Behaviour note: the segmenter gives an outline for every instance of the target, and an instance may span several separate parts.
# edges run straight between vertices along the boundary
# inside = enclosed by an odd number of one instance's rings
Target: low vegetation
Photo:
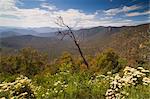
[[[11,55],[1,55],[0,74],[0,98],[5,99],[18,99],[22,98],[33,99],[88,99],[124,99],[122,98],[129,99],[147,99],[150,97],[149,93],[150,87],[150,73],[149,69],[144,69],[149,64],[145,61],[143,64],[139,63],[137,67],[132,66],[128,66],[128,60],[119,56],[113,49],[109,49],[105,51],[94,56],[85,56],[90,66],[88,70],[82,59],[78,56],[74,56],[66,51],[63,55],[58,58],[54,60],[49,60],[47,55],[36,50],[31,48],[26,48],[21,50],[17,54]]]

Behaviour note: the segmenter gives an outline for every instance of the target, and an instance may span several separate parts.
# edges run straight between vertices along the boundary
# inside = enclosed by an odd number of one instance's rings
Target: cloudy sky
[[[56,19],[60,16],[62,16],[66,24],[72,27],[79,28],[84,28],[98,26],[115,26],[134,25],[141,24],[150,22],[149,18],[150,20],[149,0],[0,0],[0,26],[13,27],[57,27],[59,26],[55,24]]]

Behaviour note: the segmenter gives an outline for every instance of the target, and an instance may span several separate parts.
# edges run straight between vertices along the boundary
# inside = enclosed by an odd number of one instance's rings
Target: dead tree
[[[89,68],[89,65],[86,59],[85,60],[85,56],[84,56],[78,41],[80,40],[77,40],[77,39],[72,29],[70,28],[72,27],[70,27],[64,23],[64,21],[62,17],[60,17],[62,16],[58,17],[57,21],[55,23],[60,26],[64,28],[68,28],[67,29],[66,31],[62,31],[58,30],[58,35],[61,35],[62,36],[61,40],[63,40],[65,36],[68,36],[72,39],[76,46],[79,52],[81,57],[82,57],[83,61],[87,68]]]

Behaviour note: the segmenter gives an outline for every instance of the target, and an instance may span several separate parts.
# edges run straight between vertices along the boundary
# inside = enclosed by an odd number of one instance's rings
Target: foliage
[[[148,92],[149,88],[150,80],[149,78],[147,78],[149,71],[144,69],[140,67],[136,69],[130,67],[126,67],[124,70],[124,75],[122,76],[117,75],[119,74],[114,74],[108,73],[107,75],[95,74],[91,74],[91,73],[87,71],[88,72],[71,73],[71,72],[67,70],[65,71],[60,71],[53,75],[49,73],[36,75],[31,82],[31,80],[26,77],[22,76],[18,77],[14,82],[8,83],[4,82],[0,84],[1,96],[2,97],[6,97],[6,98],[10,97],[14,97],[18,99],[19,97],[26,98],[33,96],[35,96],[31,98],[44,99],[55,99],[53,98],[60,99],[105,99],[105,93],[106,95],[106,99],[112,99],[113,95],[116,97],[113,99],[123,99],[123,97],[130,98],[144,99],[149,96]],[[141,91],[147,91],[145,92],[140,93],[142,92]],[[133,95],[136,93],[138,95]],[[109,84],[110,82],[110,86],[109,88]],[[34,82],[34,87],[33,85]]]
[[[98,75],[91,75],[91,74],[87,72],[81,73],[73,73],[73,74],[68,71],[62,71],[60,72],[59,72],[54,75],[45,75],[44,77],[38,76],[35,79],[35,80],[39,87],[40,86],[41,86],[39,91],[38,89],[38,97],[41,98],[50,98],[67,99],[80,99],[87,98],[87,99],[91,98],[95,99],[104,98],[105,92],[107,90],[108,86],[108,81],[103,76],[99,77]]]
[[[136,86],[132,86],[124,88],[125,92],[128,92],[128,99],[149,99],[150,95],[149,93],[150,91],[150,85],[146,86],[148,85],[144,86],[146,85],[138,85]]]
[[[63,55],[58,58],[54,61],[49,62],[52,64],[49,64],[48,59],[46,55],[35,50],[30,48],[20,50],[16,55],[8,56],[2,56],[0,67],[0,98],[4,97],[9,98],[26,98],[49,99],[103,99],[107,98],[122,99],[123,97],[131,99],[145,99],[149,96],[148,92],[150,84],[149,71],[144,69],[140,63],[137,69],[130,67],[128,67],[126,59],[121,58],[116,52],[111,49],[107,50],[102,53],[98,54],[94,56],[86,56],[90,67],[88,70],[84,64],[83,59],[77,56],[73,56],[73,55],[67,52],[63,53]],[[19,76],[23,74],[25,76]],[[26,78],[30,76],[30,79]],[[31,81],[32,78],[32,83]]]
[[[34,86],[33,85],[30,79],[28,79],[28,78],[21,75],[20,77],[16,78],[17,79],[13,82],[8,82],[10,83],[5,82],[1,83],[0,86],[0,98],[2,98],[2,97],[6,99],[6,98],[13,99],[28,98],[28,99],[30,98],[35,99],[36,89],[38,89]]]
[[[109,49],[104,52],[98,55],[97,54],[96,60],[96,64],[93,65],[97,66],[97,69],[101,71],[100,72],[105,74],[109,71],[111,71],[113,73],[119,72],[119,70],[121,70],[123,66],[120,65],[124,65],[119,63],[121,62],[119,56],[111,49]]]
[[[25,48],[21,50],[20,50],[18,54],[14,55],[6,56],[2,56],[1,59],[0,69],[0,73],[3,73],[18,74],[18,73],[23,74],[28,76],[30,75],[34,75],[38,73],[46,67],[48,59],[47,60],[47,56],[43,54],[38,52],[38,51],[31,48]]]
[[[112,82],[110,84],[110,88],[107,90],[106,95],[106,99],[123,99],[128,96],[128,92],[127,94],[123,89],[131,86],[137,86],[139,84],[144,84],[144,86],[147,85],[147,86],[150,85],[150,78],[146,77],[148,76],[147,72],[148,74],[150,71],[148,70],[143,69],[145,68],[139,67],[136,69],[130,67],[126,67],[124,70],[124,73],[123,77],[120,77],[118,73],[115,77],[114,77]]]
[[[62,71],[71,70],[73,65],[74,65],[73,60],[73,59],[70,53],[66,52],[64,52],[61,57],[57,60],[55,64],[57,64],[59,67],[60,71]]]

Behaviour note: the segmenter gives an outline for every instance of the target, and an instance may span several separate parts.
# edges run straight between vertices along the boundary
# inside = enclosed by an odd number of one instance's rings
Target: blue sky
[[[82,28],[98,26],[117,26],[132,25],[136,25],[150,22],[149,20],[150,16],[149,4],[149,0],[0,0],[0,26],[17,27],[59,27],[55,23],[56,19],[57,20],[58,16],[62,16],[64,20],[64,22],[72,27],[78,28]]]
[[[106,9],[104,10],[108,9],[115,8],[123,6],[131,6],[137,4],[135,5],[147,6],[147,11],[148,9],[148,5],[149,1],[147,0],[19,0],[21,1],[25,4],[21,7],[28,8],[32,8],[39,7],[42,2],[44,2],[55,5],[56,6],[60,9],[66,10],[71,8],[74,9],[78,9],[82,10],[86,12],[95,12],[97,10],[102,9]]]

